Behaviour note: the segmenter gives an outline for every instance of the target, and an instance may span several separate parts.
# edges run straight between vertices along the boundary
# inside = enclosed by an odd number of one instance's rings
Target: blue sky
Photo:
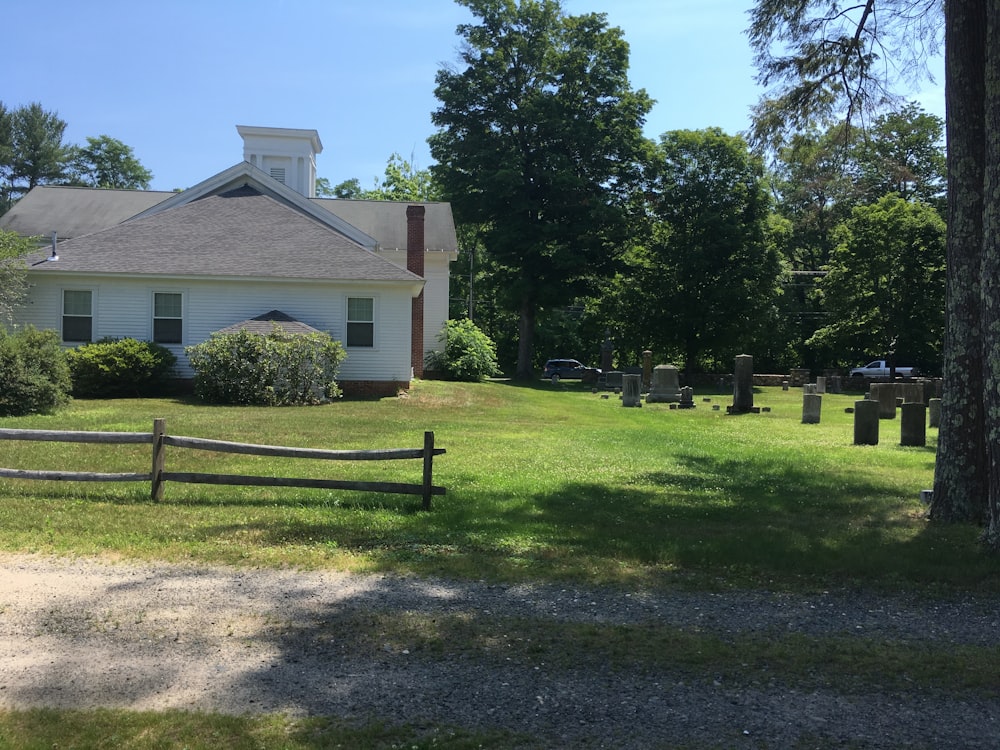
[[[369,188],[394,151],[426,168],[431,162],[425,139],[434,131],[429,116],[438,105],[433,93],[435,71],[457,60],[456,26],[472,17],[452,0],[172,0],[166,2],[51,0],[36,2],[14,0],[5,7],[4,69],[0,100],[9,108],[37,101],[67,122],[66,141],[76,144],[103,133],[125,142],[154,174],[153,189],[186,188],[242,160],[242,144],[235,125],[316,128],[325,147],[317,162],[319,175],[335,184],[354,176]],[[567,13],[604,12],[612,25],[621,27],[631,48],[631,81],[657,101],[644,129],[650,138],[673,129],[719,126],[731,134],[747,129],[749,108],[760,96],[744,31],[752,0],[563,0]],[[944,117],[943,78],[913,95],[928,112]]]

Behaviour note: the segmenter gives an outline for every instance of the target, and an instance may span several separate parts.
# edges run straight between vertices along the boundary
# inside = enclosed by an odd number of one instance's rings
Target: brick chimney
[[[411,205],[406,209],[407,225],[407,270],[423,278],[425,258],[425,239],[424,228],[425,206]],[[414,377],[422,378],[424,365],[424,338],[423,334],[424,322],[424,293],[422,289],[420,294],[411,300],[411,363]]]

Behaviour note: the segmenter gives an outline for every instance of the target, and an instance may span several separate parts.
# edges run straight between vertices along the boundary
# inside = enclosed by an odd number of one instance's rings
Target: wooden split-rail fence
[[[59,431],[0,428],[0,440],[15,440],[111,444],[152,444],[152,465],[150,473],[110,473],[34,470],[0,468],[0,477],[35,480],[110,482],[151,482],[151,498],[155,501],[162,500],[166,481],[226,485],[310,488],[418,495],[422,496],[424,510],[430,510],[432,495],[445,495],[446,489],[432,484],[433,457],[446,453],[445,449],[434,447],[434,432],[424,432],[424,448],[405,449],[331,450],[250,444],[199,438],[167,435],[165,419],[154,419],[152,433],[80,431]],[[172,447],[251,455],[347,461],[423,459],[423,475],[421,484],[283,477],[183,472],[166,471],[166,449]]]

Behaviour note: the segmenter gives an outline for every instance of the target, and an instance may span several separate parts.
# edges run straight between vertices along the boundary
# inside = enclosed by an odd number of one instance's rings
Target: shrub
[[[0,327],[0,416],[18,416],[36,413],[50,413],[66,405],[70,401],[71,383],[68,366],[57,333],[51,330],[40,331],[32,327],[28,327],[12,335]]]
[[[426,367],[452,380],[473,382],[499,374],[496,352],[496,344],[469,319],[447,321],[446,328],[439,338],[444,347],[444,351],[433,351],[427,356]]]
[[[176,357],[171,351],[156,343],[127,338],[117,339],[105,339],[83,345],[66,353],[73,384],[73,395],[82,398],[107,398],[160,395],[167,389],[173,376]]]
[[[335,378],[346,353],[340,343],[326,334],[291,335],[276,327],[267,335],[243,330],[228,334],[214,334],[204,343],[185,349],[195,373],[195,395],[206,402],[224,404],[259,405],[286,405],[322,403],[341,396],[341,392]]]

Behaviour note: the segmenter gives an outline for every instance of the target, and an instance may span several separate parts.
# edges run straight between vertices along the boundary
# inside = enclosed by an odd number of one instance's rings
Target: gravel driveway
[[[588,660],[532,664],[466,649],[413,650],[396,639],[371,647],[370,638],[357,639],[358,624],[375,615],[484,618],[503,615],[539,623],[655,624],[724,635],[743,633],[799,633],[809,636],[848,635],[913,643],[915,649],[934,642],[996,648],[1000,634],[1000,607],[996,601],[970,597],[931,601],[842,592],[806,596],[750,592],[725,593],[677,592],[658,595],[540,585],[511,586],[387,576],[359,576],[336,573],[128,564],[22,555],[0,555],[0,709],[42,706],[70,708],[119,707],[140,710],[185,709],[239,714],[268,712],[449,725],[475,729],[504,728],[533,737],[540,747],[648,748],[673,746],[755,748],[858,746],[864,747],[1000,748],[1000,699],[975,693],[922,690],[869,694],[827,688],[802,690],[770,682],[736,685],[709,675],[692,679],[663,668],[627,671],[596,668]]]

